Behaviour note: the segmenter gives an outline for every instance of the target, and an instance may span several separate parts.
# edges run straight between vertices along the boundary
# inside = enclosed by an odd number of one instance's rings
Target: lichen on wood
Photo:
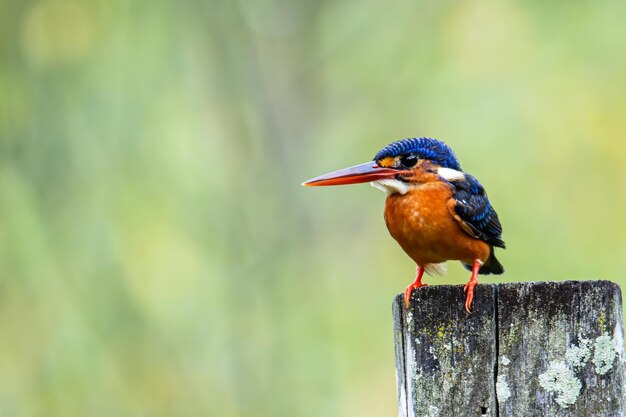
[[[621,297],[620,287],[607,281],[568,281],[486,285],[478,286],[472,314],[468,316],[463,310],[463,286],[434,286],[417,289],[407,310],[401,296],[395,300],[394,309],[400,416],[460,415],[467,416],[505,416],[603,417],[624,415],[624,348]]]

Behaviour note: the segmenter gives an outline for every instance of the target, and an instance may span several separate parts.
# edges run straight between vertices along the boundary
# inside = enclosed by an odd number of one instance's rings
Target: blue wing
[[[453,189],[453,198],[455,201],[454,209],[457,216],[455,216],[465,231],[469,234],[494,246],[505,248],[505,244],[501,237],[502,229],[498,216],[491,204],[485,192],[484,188],[476,178],[464,172],[465,179],[452,181]]]

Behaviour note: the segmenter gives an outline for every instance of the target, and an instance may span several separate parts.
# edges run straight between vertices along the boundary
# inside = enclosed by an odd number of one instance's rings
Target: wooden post
[[[399,417],[495,416],[504,417],[533,416],[560,416],[593,417],[624,416],[624,349],[621,292],[618,285],[607,281],[566,281],[505,284],[476,286],[473,314],[465,314],[463,286],[429,286],[415,291],[408,309],[404,308],[403,298],[398,295],[393,305]]]

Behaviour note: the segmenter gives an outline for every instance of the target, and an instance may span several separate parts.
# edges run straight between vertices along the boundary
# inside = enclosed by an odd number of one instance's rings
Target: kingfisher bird
[[[331,172],[311,179],[303,183],[304,186],[334,186],[369,182],[387,194],[384,212],[385,223],[391,235],[406,253],[417,265],[416,279],[404,290],[404,300],[408,308],[411,295],[414,290],[427,285],[421,281],[425,272],[430,275],[438,275],[444,272],[443,266],[446,261],[459,260],[472,274],[464,289],[466,295],[465,308],[468,314],[471,310],[478,274],[502,274],[505,270],[495,256],[494,247],[506,248],[502,236],[502,228],[497,214],[490,202],[484,188],[476,178],[462,170],[459,161],[450,147],[440,140],[425,137],[404,139],[390,143],[376,154],[373,161]]]

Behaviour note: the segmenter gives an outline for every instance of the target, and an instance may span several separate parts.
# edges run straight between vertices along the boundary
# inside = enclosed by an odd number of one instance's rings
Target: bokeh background
[[[428,135],[448,141],[466,170],[481,179],[500,215],[508,249],[497,254],[508,271],[502,277],[483,277],[482,282],[605,278],[624,284],[626,188],[626,3],[621,1],[508,1],[358,0],[325,1],[1,0],[0,13],[0,416],[192,416],[251,417],[388,416],[396,414],[391,300],[413,278],[414,266],[387,234],[382,217],[384,195],[366,185],[319,189],[302,189],[301,181],[328,171],[366,161],[391,140]],[[447,277],[429,282],[462,284],[468,273],[453,263]]]

